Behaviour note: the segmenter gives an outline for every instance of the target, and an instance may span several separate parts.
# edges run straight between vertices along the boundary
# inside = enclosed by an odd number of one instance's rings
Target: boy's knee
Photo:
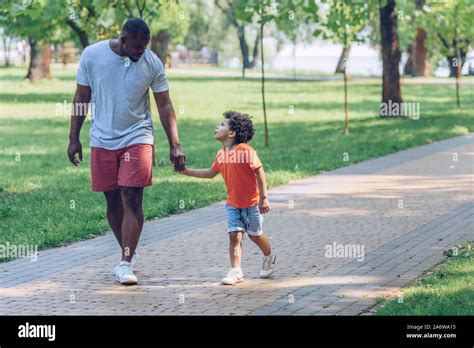
[[[256,242],[260,240],[260,238],[264,235],[250,235],[249,233],[249,237],[252,241]]]
[[[242,234],[243,233],[235,231],[237,232],[231,232],[229,233],[229,237],[232,242],[240,242],[242,239]]]

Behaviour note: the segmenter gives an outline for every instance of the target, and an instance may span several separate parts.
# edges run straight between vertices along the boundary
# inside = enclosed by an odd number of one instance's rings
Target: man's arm
[[[200,178],[207,178],[211,179],[215,177],[218,173],[211,168],[205,169],[195,169],[185,168],[182,172],[182,174],[189,176]]]
[[[70,161],[73,165],[77,166],[82,160],[82,146],[80,142],[80,132],[84,121],[87,115],[88,110],[88,106],[91,99],[91,90],[89,86],[84,86],[77,84],[76,91],[73,100],[73,108],[71,116],[70,132],[69,137],[69,144],[67,152]],[[79,156],[76,159],[76,153]]]
[[[176,171],[182,172],[185,168],[185,156],[180,146],[179,139],[177,122],[176,117],[172,103],[169,97],[169,91],[162,91],[164,92],[153,93],[156,102],[161,123],[167,136],[170,148],[170,159],[173,164]]]
[[[255,172],[258,185],[260,194],[259,205],[259,207],[260,213],[264,214],[271,210],[269,205],[267,193],[267,189],[265,173],[262,166],[255,171]]]

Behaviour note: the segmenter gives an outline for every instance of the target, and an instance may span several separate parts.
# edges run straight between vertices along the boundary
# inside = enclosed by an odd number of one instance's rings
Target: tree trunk
[[[260,34],[257,34],[255,42],[252,56],[252,60],[250,63],[250,67],[253,68],[256,66],[256,59],[258,55],[258,47],[260,42],[259,35]]]
[[[408,48],[408,52],[409,56],[406,64],[404,68],[404,75],[421,76],[428,76],[429,72],[428,51],[425,45],[425,41],[427,36],[426,30],[422,28],[416,28],[416,36],[414,42],[411,43]],[[423,7],[425,4],[425,0],[416,0],[416,9],[419,11],[423,11]]]
[[[395,6],[395,0],[387,0],[387,5],[383,7],[380,7],[380,21],[381,39],[383,68],[383,80],[382,103],[402,103],[399,68],[400,56],[399,41],[397,31],[397,14]]]
[[[246,41],[245,34],[245,29],[243,25],[242,25],[238,27],[239,43],[241,51],[243,64],[242,71],[242,77],[245,77],[245,69],[250,68],[249,55],[248,45]]]
[[[346,46],[348,47],[343,47],[343,49],[340,57],[336,67],[335,73],[344,73],[346,69],[345,68],[346,63],[350,52],[351,46],[351,45]]]
[[[3,35],[3,39],[4,55],[4,61],[5,59],[4,65],[5,67],[9,67],[10,65],[10,57],[11,45],[12,39],[7,37],[6,35]]]
[[[67,23],[78,36],[79,39],[84,50],[90,44],[89,41],[87,34],[82,28],[80,28],[74,20],[68,17],[66,20]]]
[[[296,47],[297,43],[296,40],[297,40],[295,36],[292,41],[292,52],[293,70],[293,80],[296,80]]]
[[[152,35],[150,48],[160,59],[164,67],[166,65],[169,54],[168,48],[171,37],[168,31],[166,30],[160,30],[157,35]]]
[[[414,52],[415,43],[410,43],[407,48],[408,58],[405,64],[404,69],[404,75],[412,75],[413,77],[414,71],[414,56],[413,52]]]
[[[458,64],[462,70],[462,63],[466,60],[466,54],[467,53],[462,50],[460,50],[460,57],[454,56],[448,56],[446,57],[448,61],[450,70],[450,74],[449,77],[457,77],[458,75]]]
[[[456,94],[457,106],[460,107],[460,99],[459,86],[461,75],[462,63],[463,61],[461,57],[460,49],[458,47],[457,50],[457,59],[458,59],[456,79]]]
[[[345,68],[343,73],[344,75],[344,102],[345,120],[344,135],[348,135],[349,134],[348,119],[348,101],[347,82],[347,75],[346,70]]]
[[[409,56],[404,68],[404,75],[421,76],[428,76],[429,74],[428,49],[425,46],[425,40],[427,36],[427,32],[421,28],[417,28],[417,32],[416,36],[415,41],[408,46],[408,51]]]
[[[48,42],[38,43],[33,39],[29,37],[30,49],[30,62],[28,72],[26,78],[32,81],[42,78],[51,78],[50,66],[51,60],[51,51]]]
[[[262,62],[261,69],[262,77],[261,75],[262,90],[261,88],[262,94],[262,100],[264,119],[264,141],[265,147],[269,147],[269,135],[268,128],[266,111],[265,90],[265,81],[264,60],[263,38],[263,33],[264,25],[265,24],[261,23],[260,27],[260,31],[261,61]]]
[[[413,59],[414,64],[413,75],[416,76],[428,76],[429,74],[428,54],[428,50],[425,45],[425,41],[427,36],[426,30],[422,28],[417,28],[417,33],[415,41],[415,45],[413,55],[414,61]]]

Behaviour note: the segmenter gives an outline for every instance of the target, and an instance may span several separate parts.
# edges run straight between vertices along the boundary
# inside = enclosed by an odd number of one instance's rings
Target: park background
[[[220,146],[213,138],[213,130],[224,111],[232,109],[252,114],[257,132],[252,142],[264,164],[270,187],[409,148],[472,132],[474,104],[474,53],[472,49],[474,2],[467,0],[430,1],[422,0],[341,1],[337,0],[303,1],[129,1],[125,0],[103,1],[4,1],[0,5],[1,58],[3,67],[0,71],[0,244],[33,244],[42,249],[59,246],[105,233],[108,229],[103,196],[90,191],[88,119],[80,136],[84,151],[84,162],[77,168],[71,167],[66,154],[69,128],[70,104],[75,88],[75,71],[82,50],[90,44],[119,35],[122,23],[129,17],[142,17],[152,30],[150,47],[165,64],[170,84],[170,93],[178,119],[181,144],[190,167],[208,167]],[[145,219],[154,219],[200,207],[226,197],[223,180],[204,181],[181,176],[173,172],[168,160],[168,146],[153,103],[152,111],[155,124],[156,166],[153,170],[154,186],[146,190],[144,205]],[[379,117],[380,105],[389,101],[419,104],[421,117]]]

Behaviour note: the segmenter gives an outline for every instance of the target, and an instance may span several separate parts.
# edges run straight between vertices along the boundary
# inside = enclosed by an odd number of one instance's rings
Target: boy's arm
[[[267,192],[267,188],[265,174],[263,167],[259,167],[255,172],[258,185],[260,194],[259,207],[259,209],[260,213],[264,214],[270,211],[270,208],[268,200]]]
[[[218,173],[211,168],[207,169],[197,169],[185,168],[182,174],[199,178],[208,178],[210,179],[215,177]]]

